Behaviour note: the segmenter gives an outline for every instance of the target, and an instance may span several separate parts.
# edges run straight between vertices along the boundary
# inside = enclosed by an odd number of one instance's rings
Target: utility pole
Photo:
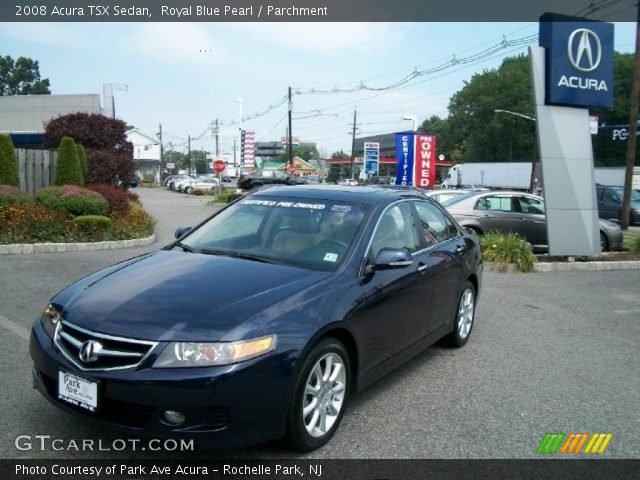
[[[632,184],[636,153],[636,143],[638,112],[638,107],[640,84],[640,3],[637,8],[636,33],[636,39],[633,76],[633,83],[630,101],[629,130],[629,135],[626,156],[626,166],[624,190],[621,217],[621,229],[628,230],[630,219],[630,215]]]
[[[352,135],[352,139],[351,160],[351,179],[354,179],[354,172],[355,150],[355,144],[356,124],[357,112],[355,108],[354,111],[353,126]]]
[[[205,154],[204,146],[202,146],[201,149],[202,156],[204,163],[204,173],[206,176],[207,172],[207,160]]]
[[[219,122],[217,118],[215,121],[215,132],[214,130],[215,135],[215,139],[216,151],[215,149],[216,159],[220,158],[219,157]]]
[[[188,169],[187,174],[190,175],[191,175],[191,137],[192,136],[188,135],[188,148],[187,159]]]
[[[159,174],[159,183],[162,184],[163,178],[162,179],[163,167],[163,149],[162,130],[162,126],[163,125],[159,124],[159,133],[158,133],[160,145],[160,153]]]
[[[236,155],[236,139],[234,136],[233,143],[234,141],[233,150],[233,159],[234,169],[237,168]],[[236,173],[237,175],[237,172]]]
[[[292,90],[289,85],[288,92],[288,136],[287,140],[288,144],[288,154],[289,164],[293,166],[293,154],[292,141],[293,143],[292,134],[292,107],[293,109],[292,100]]]

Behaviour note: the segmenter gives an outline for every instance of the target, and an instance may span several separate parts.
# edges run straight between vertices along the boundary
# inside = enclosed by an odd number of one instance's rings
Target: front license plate
[[[65,372],[60,371],[58,381],[58,399],[89,411],[95,412],[98,405],[98,383],[87,380]]]

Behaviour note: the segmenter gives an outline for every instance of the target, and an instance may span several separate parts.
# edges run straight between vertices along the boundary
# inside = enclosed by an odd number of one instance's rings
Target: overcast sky
[[[207,126],[216,118],[226,125],[239,118],[238,98],[242,98],[243,116],[253,115],[280,101],[286,95],[288,86],[305,90],[355,87],[362,81],[371,86],[382,87],[390,85],[413,71],[438,66],[454,58],[463,59],[484,51],[506,39],[510,41],[536,34],[539,25],[532,23],[395,23],[301,23],[297,24],[167,23],[75,23],[3,24],[0,30],[0,54],[30,57],[39,61],[41,75],[50,79],[52,94],[102,93],[104,83],[127,84],[127,91],[115,91],[117,116],[147,133],[155,134],[162,123],[165,143],[182,146],[190,133],[195,139],[191,147],[213,150],[214,141]],[[404,114],[416,115],[420,122],[433,114],[445,116],[449,98],[475,73],[498,66],[505,56],[527,53],[526,45],[501,49],[481,60],[464,65],[452,66],[439,73],[422,77],[407,87],[377,92],[294,95],[293,135],[317,143],[322,154],[329,155],[337,149],[351,150],[350,133],[354,107],[358,110],[359,135],[393,132],[411,128],[411,121],[401,120]],[[256,140],[278,140],[286,134],[286,103],[258,118],[244,121],[242,126],[256,132]],[[615,47],[618,51],[633,52],[636,24],[619,22],[615,27]],[[222,149],[230,153],[237,126],[222,127]]]

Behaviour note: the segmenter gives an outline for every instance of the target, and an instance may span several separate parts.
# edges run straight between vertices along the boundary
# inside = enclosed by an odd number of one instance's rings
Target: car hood
[[[330,273],[313,271],[282,265],[277,265],[229,257],[170,251],[159,251],[100,271],[66,288],[52,299],[52,303],[63,308],[63,319],[83,328],[106,334],[155,341],[216,341],[236,325],[281,300],[328,277]]]

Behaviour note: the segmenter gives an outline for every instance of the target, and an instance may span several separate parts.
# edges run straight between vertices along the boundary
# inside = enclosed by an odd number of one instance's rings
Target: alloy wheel
[[[458,310],[458,322],[457,324],[458,334],[461,340],[465,340],[471,331],[474,315],[474,311],[475,305],[473,292],[470,288],[466,288],[461,297]]]
[[[324,355],[316,362],[309,375],[305,387],[302,404],[302,415],[305,428],[308,434],[316,438],[321,437],[329,432],[337,420],[343,407],[346,393],[346,371],[344,361],[337,353],[330,352]]]

